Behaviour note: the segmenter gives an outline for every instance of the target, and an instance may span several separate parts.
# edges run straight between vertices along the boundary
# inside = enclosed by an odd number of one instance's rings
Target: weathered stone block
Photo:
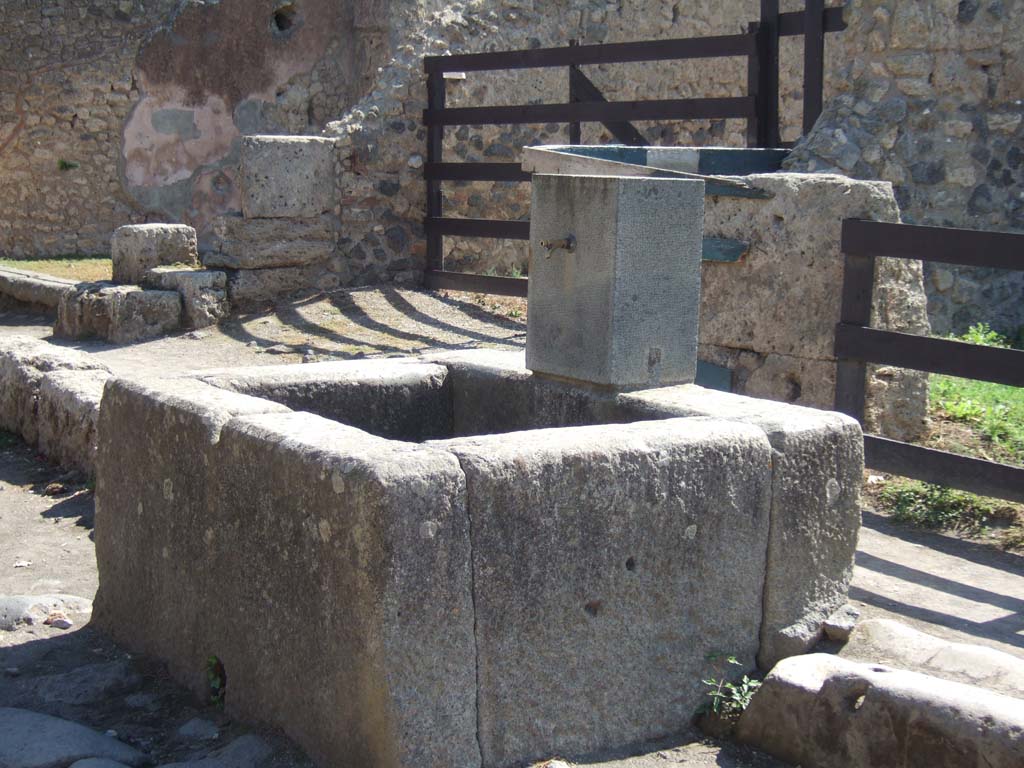
[[[753,662],[760,617],[771,478],[771,449],[762,431],[746,425],[708,420],[682,420],[524,432],[433,443],[458,455],[466,478],[471,523],[477,636],[480,744],[485,766],[506,766],[553,754],[577,754],[673,732],[689,719],[706,694],[700,681],[710,652],[727,647],[746,663]]]
[[[339,361],[301,365],[263,366],[237,369],[201,376],[204,381],[239,393],[268,399],[298,411],[304,411],[347,424],[385,438],[415,442],[450,436],[452,428],[452,394],[447,369],[439,365],[420,364],[406,359],[397,360]]]
[[[723,393],[691,385],[633,393],[619,397],[621,405],[636,418],[707,417],[749,424],[763,430],[772,447],[773,476],[767,563],[764,590],[764,608],[758,664],[768,670],[782,658],[806,652],[821,638],[823,622],[847,600],[860,522],[859,493],[863,470],[863,437],[857,421],[843,415]]]
[[[228,676],[227,710],[280,725],[322,764],[478,766],[472,596],[464,479],[457,460],[443,451],[379,438],[315,416],[197,382],[180,379],[160,382],[111,382],[101,415],[98,496],[104,524],[96,539],[101,585],[95,614],[97,623],[131,648],[167,659],[173,674],[197,691],[204,691],[206,659],[213,653],[223,662]]]
[[[0,301],[13,302],[17,305],[47,312],[57,311],[61,296],[75,288],[76,281],[59,278],[26,270],[0,267]]]
[[[229,276],[227,290],[231,305],[238,308],[246,308],[299,292],[307,291],[326,290],[338,287],[340,280],[338,275],[325,271],[324,267],[314,264],[309,266],[242,270],[233,273]]]
[[[1020,700],[979,688],[916,673],[874,665],[861,664],[827,654],[814,654],[784,660],[770,673],[740,720],[736,736],[742,741],[795,765],[824,766],[862,766],[883,765],[895,768],[1017,768],[1024,753],[1024,712]]]
[[[96,543],[100,585],[93,617],[105,632],[132,648],[167,660],[174,674],[199,693],[205,684],[205,659],[221,651],[204,639],[208,621],[216,616],[219,590],[207,570],[212,553],[202,534],[213,529],[204,521],[213,492],[211,476],[223,471],[217,442],[223,425],[239,414],[286,411],[282,406],[230,392],[187,378],[108,381],[98,422],[97,489],[98,524]],[[231,538],[227,529],[218,535]]]
[[[532,254],[526,365],[533,371],[623,388],[692,382],[695,376],[704,200],[704,181],[694,180],[534,175],[531,229]],[[541,244],[572,237],[573,246],[551,249]]]
[[[50,459],[66,467],[76,469],[88,475],[94,475],[99,409],[104,387],[111,374],[103,370],[69,370],[49,373],[42,378],[39,390],[37,414],[39,450]]]
[[[334,163],[334,139],[305,136],[254,136],[242,137],[240,169],[242,208],[245,218],[304,218],[315,217],[337,205]]]
[[[226,289],[227,281],[226,273],[221,271],[188,269],[173,267],[158,267],[148,272],[144,282],[148,286],[169,291],[176,291],[181,297],[183,320],[185,327],[200,328],[214,325],[229,314],[230,310]]]
[[[112,288],[109,293],[111,311],[109,328],[106,338],[114,343],[127,344],[158,337],[179,328],[181,324],[181,301],[177,292],[144,290],[133,286]]]
[[[196,229],[186,225],[164,224],[125,225],[117,229],[111,239],[111,251],[114,281],[121,283],[141,283],[147,271],[158,266],[175,264],[188,265],[197,265],[198,252]]]
[[[120,344],[133,343],[162,335],[180,327],[182,308],[178,292],[145,290],[137,286],[119,286],[106,283],[79,284],[77,290],[62,297],[54,330],[55,335],[74,339],[98,337]]]
[[[105,366],[79,351],[55,346],[39,339],[16,335],[0,338],[0,428],[19,434],[30,444],[35,444],[38,438],[39,422],[37,418],[37,407],[41,381],[47,373],[64,370],[106,370]]]
[[[334,217],[324,216],[308,219],[247,219],[236,216],[224,216],[213,222],[218,249],[203,255],[203,262],[207,266],[241,269],[255,269],[306,265],[325,261],[333,255],[337,238]]]

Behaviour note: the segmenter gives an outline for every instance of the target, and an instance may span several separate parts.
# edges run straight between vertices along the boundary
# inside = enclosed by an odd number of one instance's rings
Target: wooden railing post
[[[427,86],[428,110],[443,110],[446,102],[446,87],[443,71],[435,70],[428,73]],[[427,270],[443,270],[443,235],[425,226],[425,232],[427,247]],[[444,125],[436,122],[427,126],[427,164],[443,162]],[[441,181],[429,178],[426,182],[426,220],[443,217],[443,206]]]
[[[758,66],[760,81],[757,91],[759,107],[758,115],[759,147],[766,148],[774,148],[780,146],[779,123],[779,43],[780,33],[779,10],[779,0],[761,0],[760,32],[765,37],[758,49],[760,61]]]
[[[577,78],[573,76],[575,72],[580,71],[576,64],[570,64],[568,68],[569,80],[569,103],[576,103],[580,101],[579,95],[576,90],[576,84]],[[569,145],[578,145],[582,143],[581,134],[581,122],[574,122],[569,124]],[[569,47],[574,47],[578,46],[578,40],[573,39],[568,42]]]
[[[875,256],[845,254],[840,319],[840,324],[866,327],[870,325],[874,282]],[[860,361],[845,360],[840,358],[837,363],[835,394],[835,409],[852,417],[863,423],[866,391],[866,365]],[[844,221],[844,240],[846,226]]]
[[[824,53],[824,0],[807,0],[804,18],[804,49],[803,110],[802,131],[805,136],[810,132],[822,111],[823,105]]]

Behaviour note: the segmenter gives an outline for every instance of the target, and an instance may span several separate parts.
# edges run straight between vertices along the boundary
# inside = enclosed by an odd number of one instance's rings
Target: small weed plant
[[[703,708],[703,712],[709,712],[726,719],[737,719],[748,706],[753,696],[761,686],[761,681],[751,678],[745,674],[737,681],[730,681],[726,673],[728,665],[743,666],[734,655],[715,653],[706,657],[713,669],[713,676],[701,680],[708,688],[707,694],[711,699]]]
[[[886,484],[879,494],[881,501],[895,520],[934,529],[956,530],[968,533],[981,533],[994,519],[1005,516],[1004,508],[993,500],[949,488],[912,480],[896,480]]]
[[[212,705],[223,708],[227,682],[226,671],[221,661],[217,656],[212,655],[208,657],[206,666],[207,680],[209,691],[209,700]]]

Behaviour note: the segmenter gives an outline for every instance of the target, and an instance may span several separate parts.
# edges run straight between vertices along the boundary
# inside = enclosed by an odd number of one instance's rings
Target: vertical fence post
[[[865,327],[870,326],[875,267],[875,256],[856,256],[845,254],[840,323]],[[835,395],[835,410],[851,416],[863,423],[866,391],[866,366],[863,362],[838,359],[837,364]],[[846,227],[844,222],[844,241]]]
[[[746,140],[747,147],[764,147],[762,132],[765,127],[762,118],[764,108],[762,102],[764,97],[760,90],[762,84],[760,68],[765,55],[764,48],[766,37],[761,24],[757,22],[751,22],[748,26],[748,33],[754,36],[754,50],[748,57],[747,93],[755,101],[755,114],[747,119]]]
[[[804,135],[809,133],[821,113],[823,106],[824,48],[824,0],[807,0],[804,17],[804,49],[803,110],[802,131]]]
[[[436,70],[428,73],[427,86],[428,110],[434,111],[443,110],[446,102],[445,83],[443,72]],[[443,270],[443,235],[426,226],[425,231],[427,247],[427,270]],[[427,163],[441,163],[443,156],[444,125],[433,121],[427,128]],[[426,182],[426,215],[428,219],[442,217],[443,209],[441,181],[429,178]]]
[[[763,44],[759,46],[760,61],[759,65],[760,83],[758,90],[758,102],[760,106],[758,118],[760,140],[757,145],[764,148],[778,147],[780,142],[779,125],[779,0],[761,0],[761,11],[760,30],[764,37]]]
[[[569,64],[569,103],[578,103],[580,100],[575,87],[575,79],[573,76],[573,70],[578,71],[578,66],[575,64]],[[581,134],[581,123],[575,122],[569,124],[569,145],[578,145],[582,143]],[[580,43],[575,38],[568,41],[569,47],[576,47]]]

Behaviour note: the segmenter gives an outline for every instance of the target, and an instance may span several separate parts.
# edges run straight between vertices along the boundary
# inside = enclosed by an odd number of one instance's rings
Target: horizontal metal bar
[[[734,97],[609,102],[603,103],[596,102],[453,108],[438,110],[423,110],[424,125],[467,125],[627,121],[677,119],[713,119],[730,118],[745,119],[753,116],[755,111],[755,99],[749,96]]]
[[[432,217],[425,220],[425,229],[428,234],[452,236],[529,240],[530,236],[529,221],[514,221],[485,219]],[[724,238],[705,238],[703,242],[702,255],[703,260],[721,262],[734,262],[739,260],[749,248],[749,244],[741,241]]]
[[[990,496],[1024,503],[1024,468],[978,459],[901,442],[873,435],[864,435],[865,467],[986,496]]]
[[[529,221],[513,221],[467,218],[449,218],[433,217],[425,219],[425,230],[430,234],[438,234],[452,236],[494,238],[528,240],[530,236],[529,231]]]
[[[1017,270],[1024,270],[1024,234],[879,222],[856,219],[845,219],[842,228],[842,251],[847,254],[916,259],[967,266]]]
[[[1015,386],[1024,386],[1024,351],[981,346],[962,342],[868,328],[840,323],[835,328],[835,353],[838,358],[890,365],[905,368]]]
[[[516,278],[502,277],[434,270],[429,270],[424,273],[424,284],[426,288],[434,290],[442,289],[499,295],[522,297],[527,297],[528,282],[527,278]]]
[[[522,170],[520,163],[467,163],[426,163],[424,167],[424,178],[428,180],[500,181],[519,182],[530,182],[531,174]]]
[[[561,47],[528,49],[482,53],[424,57],[424,68],[427,73],[439,71],[473,71],[517,69],[684,59],[726,57],[755,55],[753,35],[749,34],[731,35]]]
[[[778,14],[779,36],[794,36],[804,34],[804,11],[794,11]],[[843,9],[838,7],[824,9],[824,19],[823,32],[836,32],[845,30],[847,25],[843,18]]]

